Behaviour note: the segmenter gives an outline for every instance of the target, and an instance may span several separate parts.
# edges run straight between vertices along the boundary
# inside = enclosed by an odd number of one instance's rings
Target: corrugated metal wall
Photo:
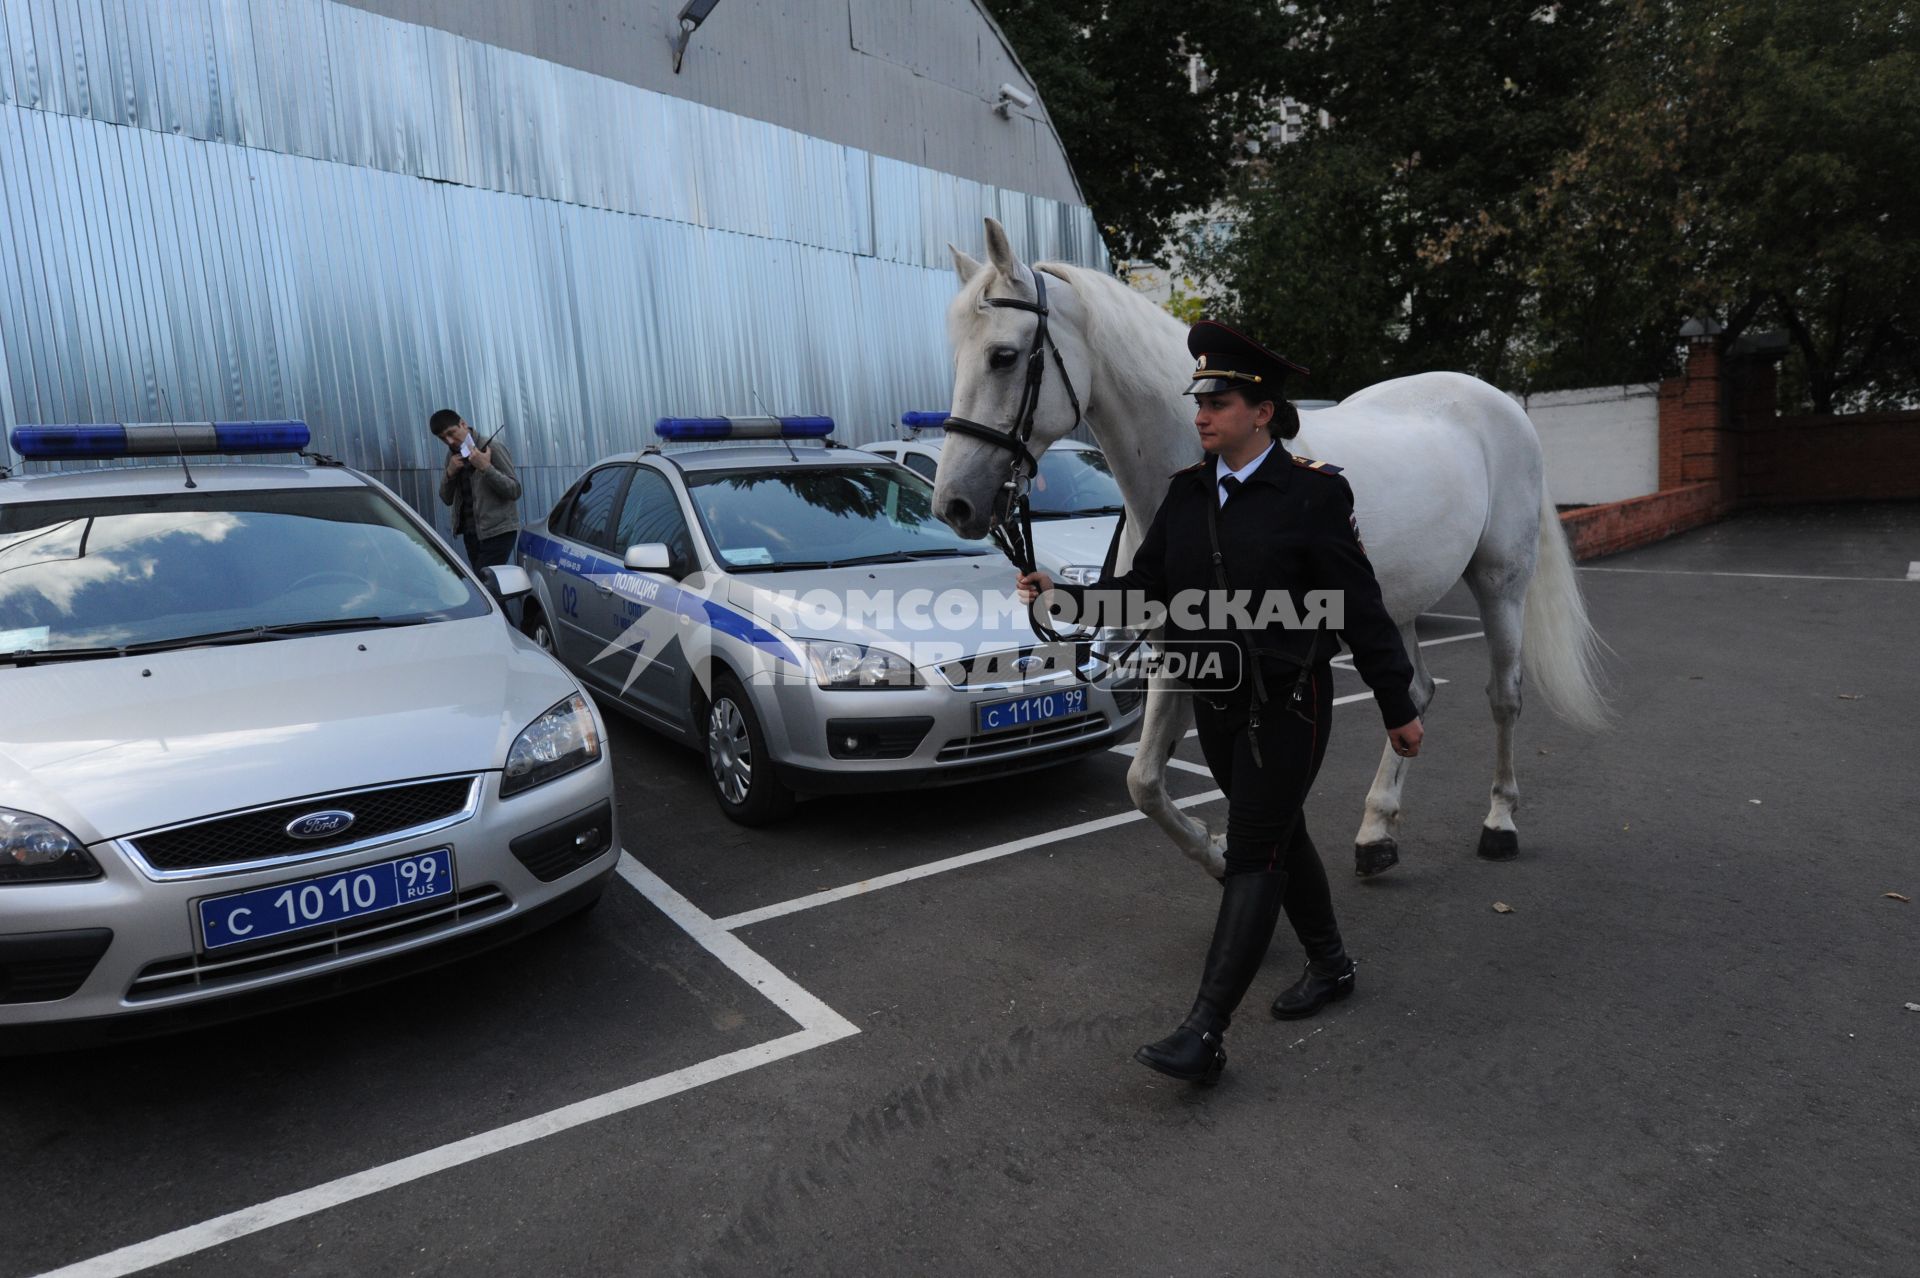
[[[487,432],[503,424],[529,490],[522,511],[534,516],[593,458],[646,443],[661,413],[827,412],[851,443],[882,437],[903,408],[944,405],[951,385],[942,316],[954,287],[945,242],[978,246],[981,214],[997,214],[1029,256],[1105,262],[1086,209],[980,184],[323,0],[0,0],[0,423],[303,417],[322,448],[379,475],[428,512],[440,454],[424,428],[430,410],[450,404]]]

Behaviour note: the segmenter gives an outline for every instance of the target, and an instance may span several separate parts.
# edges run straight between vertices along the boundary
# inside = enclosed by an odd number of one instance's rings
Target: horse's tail
[[[1557,715],[1577,727],[1596,730],[1609,726],[1612,716],[1599,687],[1601,641],[1592,627],[1576,577],[1572,555],[1552,498],[1544,483],[1535,572],[1526,595],[1522,655],[1528,689],[1538,692]]]

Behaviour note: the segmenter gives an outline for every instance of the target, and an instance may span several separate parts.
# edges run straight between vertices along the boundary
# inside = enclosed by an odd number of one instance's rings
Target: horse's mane
[[[1103,272],[1066,263],[1044,262],[1036,267],[1070,284],[1086,309],[1089,347],[1108,354],[1106,373],[1116,384],[1113,388],[1120,403],[1140,404],[1167,400],[1184,388],[1189,370],[1184,342],[1184,328],[1173,316],[1120,280]]]

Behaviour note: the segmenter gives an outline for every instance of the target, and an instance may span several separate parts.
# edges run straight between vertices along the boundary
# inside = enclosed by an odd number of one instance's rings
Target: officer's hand
[[[456,475],[461,467],[463,460],[457,452],[450,451],[450,453],[445,472],[448,477]]]
[[[1020,600],[1023,604],[1032,604],[1039,594],[1053,589],[1053,582],[1049,574],[1039,571],[1022,574],[1018,577],[1018,592]]]
[[[468,459],[475,468],[482,471],[491,470],[491,453],[490,449],[477,449],[471,453]]]
[[[1404,758],[1414,757],[1419,753],[1424,734],[1423,727],[1420,719],[1416,717],[1404,725],[1389,730],[1388,734],[1395,753]]]

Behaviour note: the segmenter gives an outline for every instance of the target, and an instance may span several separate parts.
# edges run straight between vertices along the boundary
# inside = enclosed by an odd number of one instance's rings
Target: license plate
[[[1037,722],[1080,714],[1087,710],[1085,688],[1070,688],[1047,693],[976,705],[977,731],[985,733],[1027,726]]]
[[[454,883],[451,849],[442,848],[381,863],[297,881],[197,901],[204,950],[210,951],[359,918],[453,893]]]

